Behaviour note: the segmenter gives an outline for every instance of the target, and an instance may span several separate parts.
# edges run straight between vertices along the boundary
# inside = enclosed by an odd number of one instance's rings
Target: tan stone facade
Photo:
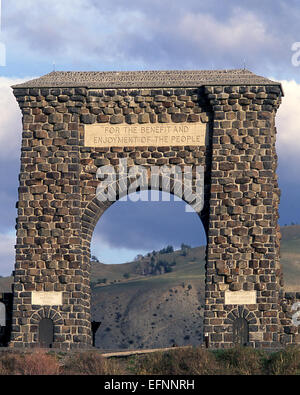
[[[281,271],[279,260],[279,235],[277,227],[279,195],[276,173],[277,159],[275,148],[276,133],[275,115],[281,100],[282,91],[278,84],[225,84],[171,87],[109,88],[69,87],[14,87],[14,92],[23,114],[22,150],[18,210],[13,320],[11,345],[17,347],[37,345],[39,318],[53,318],[55,330],[54,346],[63,349],[91,346],[90,309],[90,244],[95,225],[103,213],[114,202],[99,202],[96,197],[96,170],[103,165],[111,165],[118,169],[120,159],[126,158],[129,166],[142,165],[149,168],[153,165],[203,166],[205,177],[204,208],[200,214],[207,236],[205,325],[204,332],[209,334],[210,347],[229,347],[233,344],[232,327],[235,316],[245,318],[249,326],[249,344],[256,347],[272,347],[280,344],[284,330],[282,323]],[[206,145],[95,147],[85,146],[85,125],[156,125],[181,123],[205,124],[208,132]],[[256,291],[256,303],[247,305],[225,305],[225,293],[229,291]],[[32,305],[32,292],[56,292],[61,294],[63,303],[56,305]],[[173,184],[170,191],[176,193]]]

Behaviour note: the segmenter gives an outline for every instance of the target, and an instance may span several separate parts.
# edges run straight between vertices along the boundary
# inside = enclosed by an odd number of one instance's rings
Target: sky
[[[21,114],[10,86],[45,74],[54,70],[74,71],[209,69],[232,69],[245,67],[255,73],[281,82],[285,95],[276,117],[279,185],[282,191],[280,210],[280,224],[300,223],[299,203],[300,197],[300,140],[299,136],[300,114],[300,4],[298,0],[283,1],[279,0],[209,0],[89,0],[0,0],[1,5],[0,46],[0,174],[1,178],[0,197],[0,275],[9,275],[14,266],[15,223],[21,137]],[[184,242],[194,246],[205,243],[203,228],[196,213],[185,213],[183,202],[119,202],[113,204],[99,220],[93,238],[93,253],[106,263],[119,263],[130,260],[137,254],[159,249],[168,244],[178,247]]]

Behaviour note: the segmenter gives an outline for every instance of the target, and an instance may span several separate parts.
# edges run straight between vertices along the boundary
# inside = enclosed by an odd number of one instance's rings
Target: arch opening
[[[185,212],[185,202],[171,194],[160,193],[158,201],[137,200],[137,195],[133,200],[122,198],[97,214],[98,222],[93,228],[91,240],[92,248],[91,255],[102,263],[93,261],[91,269],[92,306],[92,320],[101,321],[101,326],[98,331],[95,343],[96,347],[108,349],[152,348],[179,345],[197,345],[203,342],[202,332],[204,308],[206,236],[201,217],[197,212]],[[131,254],[123,265],[121,259],[110,264],[102,258],[109,257],[109,250],[113,250],[114,257],[127,243],[131,246]],[[98,242],[102,246],[106,244],[106,254],[101,255],[101,248],[97,251],[94,245]],[[139,193],[145,197],[145,191]],[[131,218],[131,230],[129,224],[129,218]],[[109,237],[104,237],[107,231]],[[166,238],[168,231],[170,237]],[[164,222],[168,225],[165,229]]]

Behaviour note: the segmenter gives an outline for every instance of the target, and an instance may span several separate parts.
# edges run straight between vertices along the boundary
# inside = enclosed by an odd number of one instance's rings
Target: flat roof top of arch
[[[268,85],[279,86],[282,92],[282,88],[280,83],[255,74],[248,70],[242,69],[235,69],[231,70],[185,70],[155,71],[98,71],[94,72],[88,71],[54,71],[38,78],[19,84],[12,86],[13,89],[30,88],[79,87],[108,89],[119,88],[139,88],[194,87],[198,87],[206,85],[235,85],[239,86],[244,85],[250,85],[254,86],[261,85],[265,86]]]

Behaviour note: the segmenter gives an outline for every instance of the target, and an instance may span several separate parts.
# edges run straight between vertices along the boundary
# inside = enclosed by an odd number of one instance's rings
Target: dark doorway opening
[[[45,348],[52,348],[52,346],[54,339],[54,325],[52,320],[48,318],[44,318],[40,321],[39,326],[39,341],[40,347]]]
[[[91,323],[92,335],[92,344],[94,348],[95,346],[96,333],[101,324],[101,322],[92,321]]]
[[[247,320],[241,317],[239,317],[234,321],[233,326],[233,343],[243,346],[244,346],[248,345],[249,341],[249,326]]]

